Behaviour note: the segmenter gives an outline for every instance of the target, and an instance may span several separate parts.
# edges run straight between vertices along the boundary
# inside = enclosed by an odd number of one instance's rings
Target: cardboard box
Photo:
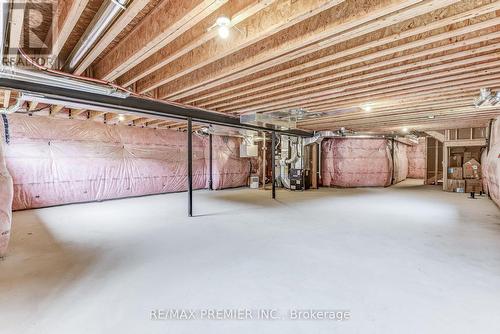
[[[478,193],[482,192],[483,188],[482,187],[482,180],[480,179],[469,179],[465,180],[465,192],[468,193],[475,192],[473,193]]]
[[[472,159],[468,161],[463,165],[463,178],[468,179],[480,179],[481,177],[481,167],[480,163],[476,160]]]
[[[459,180],[463,179],[463,168],[461,167],[452,167],[448,168],[448,178],[451,179]]]
[[[465,180],[460,180],[448,179],[446,184],[445,191],[452,192],[464,192],[465,187],[466,185]]]
[[[452,154],[449,159],[449,166],[452,167],[462,167],[463,163],[463,159],[462,155],[458,154]]]

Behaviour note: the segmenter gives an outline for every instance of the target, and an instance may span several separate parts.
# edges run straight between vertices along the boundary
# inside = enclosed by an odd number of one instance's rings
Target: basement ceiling
[[[299,108],[316,113],[323,112],[326,116],[298,121],[298,127],[307,130],[334,130],[343,127],[358,131],[399,131],[404,128],[422,130],[484,126],[493,117],[500,114],[500,106],[475,108],[474,101],[482,87],[500,90],[500,1],[456,0],[236,0],[130,0],[96,41],[71,73],[111,81],[144,95],[236,115],[248,112],[286,111]],[[60,60],[53,68],[62,68],[102,6],[111,0],[55,0],[54,23],[45,22],[37,27],[39,35],[52,36],[53,54]],[[185,128],[185,124],[110,113],[68,109],[63,106],[45,106],[41,111],[53,117],[78,117],[128,123],[132,125]],[[36,20],[35,12],[26,9],[38,6],[39,1],[27,1],[25,16],[11,15],[12,24],[22,24],[27,35],[26,22]],[[225,40],[219,35],[216,20],[221,17],[230,18],[229,35]],[[15,102],[15,94],[4,93],[4,106]]]

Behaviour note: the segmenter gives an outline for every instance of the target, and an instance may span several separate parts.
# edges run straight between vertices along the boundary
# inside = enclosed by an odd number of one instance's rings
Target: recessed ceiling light
[[[428,119],[433,119],[436,117],[434,115],[430,115],[429,114]]]
[[[406,127],[404,127],[403,129],[402,127],[402,132],[405,133],[406,133],[410,130]]]
[[[361,109],[363,109],[367,112],[371,112],[372,110],[372,106],[370,105],[365,105],[361,107],[363,108]]]
[[[118,116],[118,120],[121,122],[125,120],[125,115],[123,114],[119,114]]]

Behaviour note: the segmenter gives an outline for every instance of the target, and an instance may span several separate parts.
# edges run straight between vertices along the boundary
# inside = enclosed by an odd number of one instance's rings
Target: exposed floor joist
[[[324,114],[318,118],[299,120],[298,126],[309,130],[329,129],[334,130],[340,126],[352,129],[366,129],[369,125],[382,131],[406,127],[421,128],[480,122],[499,113],[500,108],[476,109],[472,103],[480,88],[498,89],[500,57],[500,0],[305,0],[301,1],[279,0],[135,0],[130,2],[92,47],[75,70],[76,75],[85,73],[99,79],[110,80],[151,97],[172,100],[186,104],[233,115],[249,112],[280,112],[298,108]],[[89,17],[101,4],[98,0],[79,2],[64,0],[57,13],[59,37],[53,52],[68,55],[71,43],[63,43],[69,36],[80,38],[88,25]],[[109,124],[183,129],[183,125],[161,119],[93,110],[79,111],[52,106],[53,116],[104,121]],[[221,15],[230,18],[230,35],[226,41],[219,36],[216,21]],[[10,32],[15,34],[17,22],[12,22]],[[43,114],[48,112],[43,108],[34,112]]]
[[[194,25],[219,8],[226,0],[215,1],[211,0],[163,0],[155,10],[142,21],[136,29],[123,40],[100,61],[94,67],[95,76],[100,79],[113,80],[141,62],[194,26]]]

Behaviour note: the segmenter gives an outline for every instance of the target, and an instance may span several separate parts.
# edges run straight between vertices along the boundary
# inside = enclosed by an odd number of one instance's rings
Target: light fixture
[[[436,117],[434,115],[430,115],[429,114],[428,119],[433,119]]]
[[[123,114],[119,114],[118,116],[118,120],[121,122],[123,122],[125,119],[125,115]]]
[[[402,132],[404,133],[408,133],[409,129],[407,127],[403,127],[405,128],[402,128]]]
[[[215,25],[217,27],[219,36],[223,39],[227,39],[229,37],[230,31],[231,21],[228,17],[222,16],[218,18],[217,19]]]
[[[367,112],[371,112],[372,110],[372,106],[368,104],[363,106],[362,105],[362,109],[366,111]]]

